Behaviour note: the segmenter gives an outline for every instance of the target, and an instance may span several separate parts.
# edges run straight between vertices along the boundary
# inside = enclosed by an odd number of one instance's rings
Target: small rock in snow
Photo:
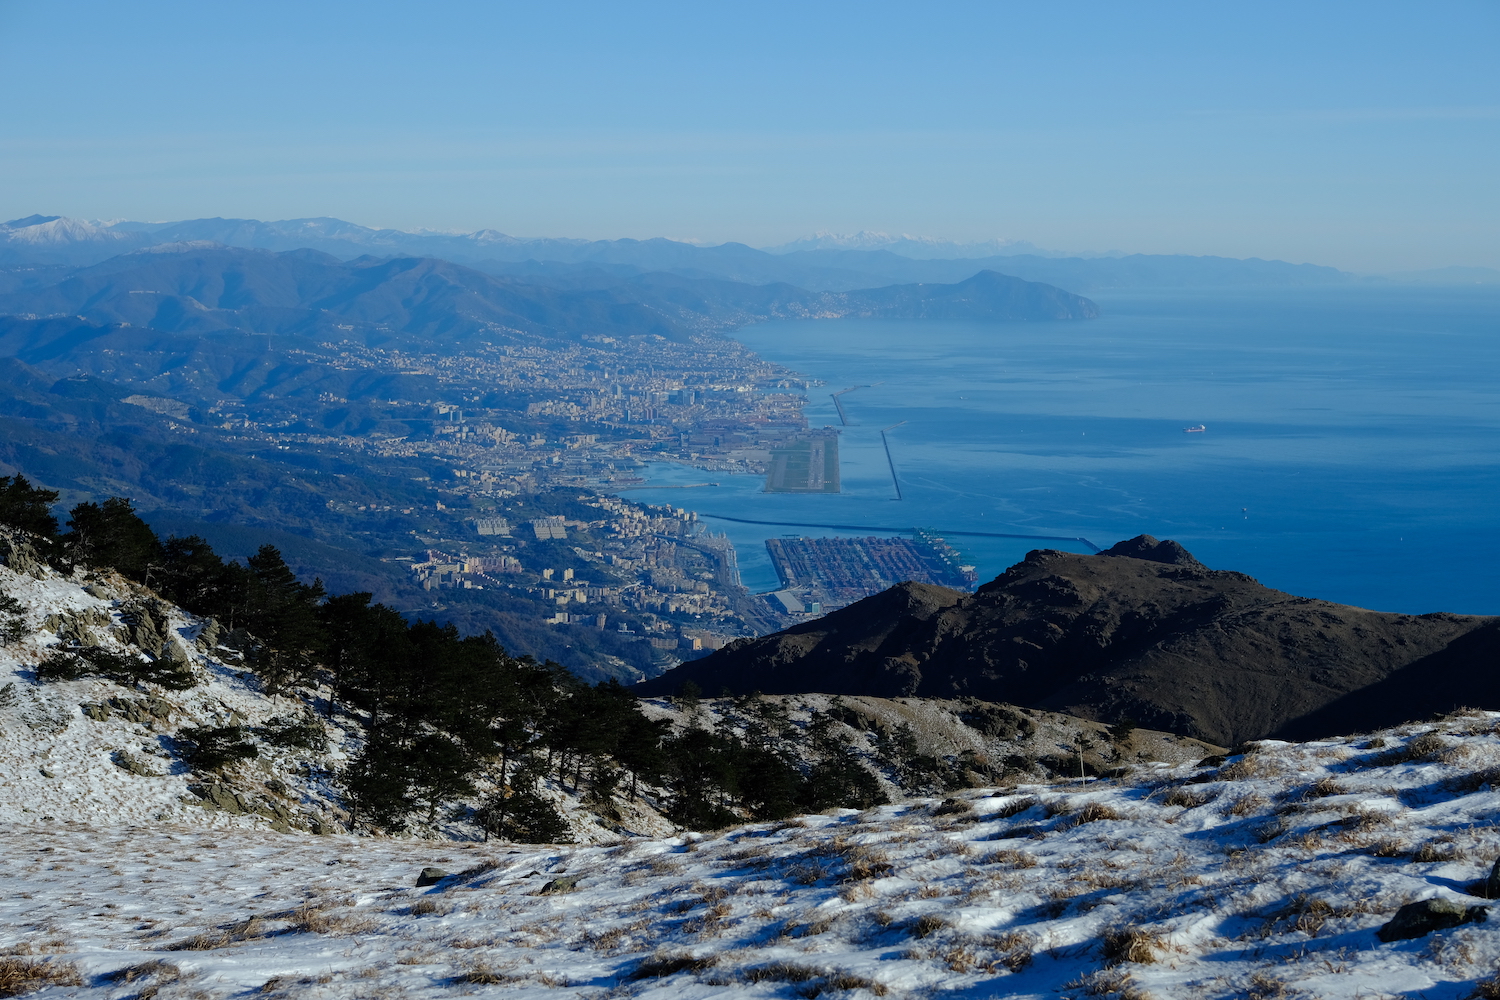
[[[435,867],[425,867],[420,873],[416,882],[416,887],[424,887],[434,885],[447,878],[451,877],[451,873]]]

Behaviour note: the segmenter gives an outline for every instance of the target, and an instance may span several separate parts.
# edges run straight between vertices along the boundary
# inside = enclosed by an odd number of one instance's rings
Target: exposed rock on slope
[[[1209,570],[1176,543],[1142,535],[1095,556],[1038,550],[972,595],[908,582],[821,619],[760,639],[743,640],[640,686],[642,693],[671,692],[690,679],[707,692],[824,693],[885,696],[971,697],[1029,705],[1105,721],[1126,719],[1228,745],[1263,736],[1304,737],[1371,729],[1464,704],[1500,707],[1500,619],[1439,613],[1416,616],[1371,611],[1274,591],[1242,573]]]

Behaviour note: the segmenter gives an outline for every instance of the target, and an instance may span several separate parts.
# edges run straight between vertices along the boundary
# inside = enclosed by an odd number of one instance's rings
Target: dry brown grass
[[[1127,926],[1108,929],[1103,936],[1103,949],[1106,960],[1112,965],[1127,962],[1137,964],[1153,964],[1157,959],[1157,953],[1167,948],[1160,934],[1139,927]]]
[[[1027,869],[1036,867],[1038,863],[1037,859],[1029,853],[1012,849],[1001,849],[990,853],[981,860],[980,864],[1001,864],[1016,868]]]
[[[1000,955],[995,962],[1012,972],[1018,972],[1033,963],[1036,939],[1026,932],[1010,931],[991,938],[988,942],[989,946]]]
[[[627,978],[633,980],[665,977],[685,972],[700,972],[714,967],[719,959],[716,955],[698,956],[682,954],[659,953],[635,968]]]
[[[83,986],[83,980],[74,964],[53,960],[31,959],[15,956],[0,957],[0,997],[14,997],[49,986]]]
[[[1241,817],[1254,814],[1265,810],[1270,805],[1269,800],[1259,793],[1252,792],[1237,798],[1227,805],[1225,809],[1226,814]]]
[[[847,903],[854,903],[873,898],[875,894],[875,890],[865,882],[855,882],[843,887],[839,894],[841,899]]]
[[[493,968],[485,963],[481,962],[473,964],[454,977],[455,982],[478,985],[501,985],[521,981],[523,977],[519,977]]]
[[[158,960],[154,960],[123,968],[104,976],[110,982],[129,984],[143,979],[149,979],[159,984],[177,981],[181,978],[181,972],[178,966]]]
[[[809,967],[781,961],[747,969],[742,972],[743,979],[749,983],[768,982],[779,982],[800,983],[823,977],[822,971]]]
[[[948,921],[934,914],[924,914],[915,920],[911,925],[910,931],[912,936],[921,939],[925,938],[946,929],[950,926]]]
[[[1447,750],[1450,746],[1444,738],[1435,731],[1430,731],[1411,738],[1405,745],[1379,755],[1375,762],[1377,765],[1388,766],[1404,763],[1433,759]]]
[[[1039,804],[1040,800],[1034,796],[1023,796],[1011,800],[1003,804],[992,814],[987,818],[994,819],[1009,818],[1026,811]]]
[[[844,849],[841,853],[848,867],[844,877],[846,881],[861,881],[881,877],[892,872],[895,867],[890,863],[889,856],[882,850],[873,846],[855,845]]]
[[[1443,838],[1440,838],[1421,844],[1413,854],[1413,860],[1419,863],[1436,863],[1462,860],[1466,857],[1466,853],[1459,845]]]
[[[1311,800],[1345,794],[1345,790],[1333,777],[1324,777],[1306,788],[1301,796],[1305,800]]]
[[[229,930],[216,930],[198,934],[177,942],[166,945],[164,950],[173,951],[201,951],[214,950],[247,940],[260,935],[259,931],[252,933],[239,933]],[[240,926],[255,924],[253,919]]]
[[[1124,1000],[1151,1000],[1151,994],[1133,984],[1131,975],[1127,970],[1119,968],[1107,968],[1083,976],[1064,985],[1065,990],[1082,990],[1084,994],[1092,996],[1112,996]]]
[[[1074,824],[1083,824],[1100,821],[1118,820],[1122,818],[1122,814],[1107,804],[1096,802],[1089,802],[1077,813],[1073,820]]]
[[[1262,776],[1264,769],[1259,762],[1247,756],[1229,762],[1219,769],[1216,776],[1218,780],[1231,781],[1237,781]]]
[[[357,914],[330,912],[319,907],[309,905],[300,908],[291,914],[290,918],[292,931],[333,936],[365,932],[374,929],[376,924],[372,919]],[[433,904],[432,909],[423,912],[447,912],[445,907]],[[421,901],[411,907],[414,913]]]
[[[1473,991],[1467,995],[1474,1000],[1500,1000],[1500,973],[1489,978],[1476,982]]]
[[[1209,792],[1198,789],[1191,789],[1185,786],[1177,786],[1168,791],[1162,800],[1164,805],[1187,808],[1195,808],[1206,804],[1212,800],[1214,796]]]

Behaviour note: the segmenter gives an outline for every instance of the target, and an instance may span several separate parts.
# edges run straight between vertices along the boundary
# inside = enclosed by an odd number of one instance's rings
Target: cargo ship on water
[[[1201,424],[1192,426],[1184,428],[1184,433],[1202,433],[1206,432],[1206,426]]]

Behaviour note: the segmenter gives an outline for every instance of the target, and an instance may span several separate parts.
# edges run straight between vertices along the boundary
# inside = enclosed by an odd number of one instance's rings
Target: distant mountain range
[[[175,244],[216,245],[276,251],[316,250],[347,261],[361,257],[428,257],[460,263],[493,274],[528,276],[538,283],[584,285],[654,272],[755,284],[782,283],[809,290],[842,292],[893,284],[955,283],[986,269],[1084,294],[1114,289],[1348,285],[1361,279],[1333,268],[1276,261],[1178,255],[1059,256],[1018,241],[965,244],[866,233],[850,237],[823,235],[762,251],[736,242],[708,247],[659,238],[643,240],[522,239],[491,230],[460,234],[368,228],[328,217],[278,221],[207,219],[158,223],[129,222],[95,223],[53,216],[35,215],[0,224],[0,268],[93,265],[128,251]]]
[[[1435,613],[1417,616],[1376,612],[1278,592],[1239,572],[1209,570],[1176,543],[1139,535],[1096,556],[1037,550],[973,594],[908,582],[810,622],[765,637],[744,639],[637,686],[640,695],[671,694],[689,680],[705,691],[936,697],[1003,701],[1110,722],[1127,720],[1228,746],[1258,738],[1304,739],[1378,728],[1466,705],[1500,708],[1500,618]]]
[[[1126,256],[1122,251],[1096,252],[1081,252],[1046,250],[1029,241],[997,239],[964,243],[906,234],[895,236],[882,232],[863,231],[853,234],[838,234],[820,231],[809,237],[805,237],[780,245],[762,248],[768,253],[779,254],[818,250],[885,250],[898,255],[915,259],[971,259],[998,256],[1026,255],[1055,258],[1079,257],[1085,258]]]
[[[810,291],[784,284],[752,284],[663,273],[623,275],[596,269],[592,280],[554,285],[523,277],[497,276],[441,259],[367,256],[347,262],[312,249],[276,252],[192,241],[166,244],[124,253],[90,267],[21,269],[0,273],[0,314],[27,322],[82,321],[97,328],[131,326],[178,334],[242,333],[291,335],[383,345],[410,342],[426,349],[472,341],[509,342],[528,337],[575,339],[586,336],[679,338],[767,319],[854,318],[952,318],[999,321],[1089,319],[1098,314],[1092,301],[1054,287],[982,270],[959,283],[897,285],[844,292]],[[0,339],[8,352],[26,358],[51,340],[19,329],[13,321]]]

